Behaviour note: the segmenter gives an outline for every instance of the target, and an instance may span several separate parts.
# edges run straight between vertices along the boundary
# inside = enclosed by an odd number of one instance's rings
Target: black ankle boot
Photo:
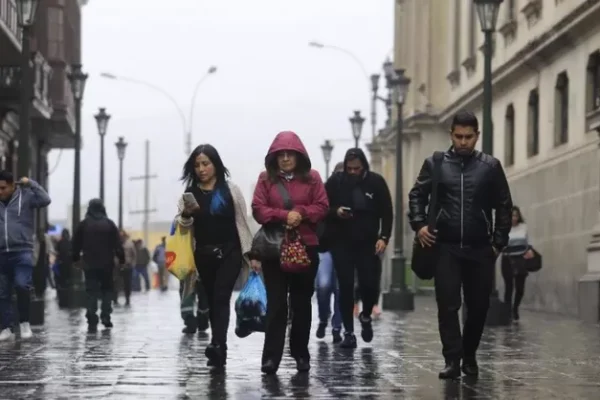
[[[316,333],[316,337],[319,339],[323,339],[325,337],[325,333],[327,325],[327,323],[320,322],[317,329]]]
[[[276,373],[278,368],[275,364],[273,360],[266,360],[262,365],[261,369],[262,373],[264,373],[268,375],[272,375]]]
[[[205,354],[208,359],[207,366],[214,367],[223,367],[226,363],[226,349],[217,344],[211,343],[206,347]]]
[[[461,376],[461,372],[460,363],[458,360],[453,360],[449,361],[446,361],[446,365],[444,369],[443,370],[439,372],[439,378],[442,379],[456,379],[460,377]]]
[[[465,357],[463,360],[462,367],[462,371],[465,375],[470,376],[478,376],[479,372],[479,370],[477,362],[475,358],[476,357]]]
[[[349,349],[353,349],[357,348],[357,343],[355,335],[350,333],[344,333],[344,338],[340,345],[340,348]]]
[[[297,366],[297,371],[300,372],[308,372],[310,369],[310,363],[307,359],[303,358],[298,358],[296,361]]]

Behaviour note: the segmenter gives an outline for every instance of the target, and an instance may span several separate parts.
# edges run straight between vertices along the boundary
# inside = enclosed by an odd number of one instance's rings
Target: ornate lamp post
[[[349,120],[351,124],[353,137],[355,142],[355,148],[359,148],[359,143],[362,132],[363,125],[365,121],[365,119],[360,115],[360,111],[354,111],[354,114]]]
[[[115,144],[119,161],[119,192],[118,215],[118,225],[119,229],[123,229],[123,160],[124,162],[126,148],[128,144],[124,139],[124,137],[119,137],[118,141]]]
[[[325,141],[321,147],[326,167],[325,172],[325,176],[324,180],[328,179],[330,174],[330,163],[332,155],[332,152],[334,147],[330,140],[325,140]]]
[[[485,39],[484,46],[484,68],[483,95],[482,148],[483,152],[492,155],[493,153],[493,140],[492,103],[492,65],[493,43],[493,33],[495,33],[498,16],[500,6],[503,0],[474,0],[482,31]],[[500,301],[496,287],[496,283],[494,278],[493,290],[490,297],[490,305],[486,322],[487,326],[504,326],[510,324],[510,310],[504,303]]]
[[[108,123],[111,117],[110,115],[106,113],[106,108],[99,108],[99,112],[94,116],[97,123],[98,133],[100,137],[100,181],[99,186],[100,199],[104,202],[105,197],[104,182],[105,171],[104,164],[104,140],[107,130]]]
[[[410,82],[410,79],[406,77],[404,69],[399,69],[394,72],[394,79],[391,81],[395,92],[395,100],[397,108],[396,137],[396,176],[395,199],[394,247],[394,254],[392,258],[392,283],[389,291],[383,294],[383,307],[387,309],[407,311],[414,311],[414,295],[408,288],[406,284],[406,260],[404,254],[404,233],[403,184],[403,107]]]

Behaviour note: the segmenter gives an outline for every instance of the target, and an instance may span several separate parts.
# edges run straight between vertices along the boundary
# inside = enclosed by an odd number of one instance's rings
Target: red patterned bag
[[[306,272],[310,267],[311,262],[305,247],[297,230],[295,229],[286,229],[285,236],[282,242],[281,247],[280,260],[281,268],[284,272],[295,273],[299,273]]]

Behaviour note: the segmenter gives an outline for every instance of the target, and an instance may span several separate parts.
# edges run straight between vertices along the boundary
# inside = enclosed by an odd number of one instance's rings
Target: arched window
[[[539,152],[539,92],[537,88],[530,91],[528,102],[528,133],[527,131],[528,139],[527,143],[528,157],[536,156]]]
[[[569,80],[566,72],[562,71],[557,77],[555,88],[555,100],[554,137],[554,142],[555,146],[559,146],[568,142],[568,135],[569,125],[568,121],[569,117]]]
[[[511,103],[506,109],[504,129],[505,160],[504,161],[505,165],[508,166],[514,165],[515,159],[515,117],[514,108]]]

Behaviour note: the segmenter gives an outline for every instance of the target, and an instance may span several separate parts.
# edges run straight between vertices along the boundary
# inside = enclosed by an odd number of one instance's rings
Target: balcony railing
[[[22,37],[22,32],[18,24],[17,10],[15,0],[0,0],[0,28],[8,34],[19,50],[21,49]]]

